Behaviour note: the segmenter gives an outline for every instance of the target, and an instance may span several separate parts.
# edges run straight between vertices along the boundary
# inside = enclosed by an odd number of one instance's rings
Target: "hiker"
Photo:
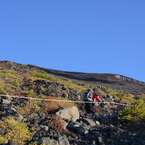
[[[94,105],[94,103],[88,103],[90,102],[94,102],[98,101],[98,102],[102,101],[98,95],[97,94],[97,88],[92,88],[94,89],[87,89],[89,90],[85,93],[84,100],[84,101],[88,101],[85,103],[86,112],[88,113],[92,112],[93,114],[95,112]]]
[[[97,94],[97,88],[92,88],[94,89],[89,89],[86,93],[84,97],[84,101],[86,101],[97,102],[95,101],[101,102],[102,100],[101,99]]]

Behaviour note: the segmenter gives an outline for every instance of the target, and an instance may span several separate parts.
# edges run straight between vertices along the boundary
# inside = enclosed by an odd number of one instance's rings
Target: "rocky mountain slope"
[[[90,73],[74,72],[70,72],[66,71],[56,70],[45,68],[38,66],[30,64],[26,65],[21,65],[24,67],[34,70],[42,70],[56,77],[64,77],[72,80],[77,83],[86,83],[92,85],[99,86],[103,86],[108,87],[112,89],[123,91],[134,94],[143,93],[145,93],[145,82],[142,82],[122,75],[116,74],[108,74]],[[21,64],[8,61],[1,61],[0,64],[3,65],[16,69],[20,69]]]
[[[122,75],[114,74],[105,74],[89,73],[71,72],[56,70],[44,68],[37,66],[28,64],[28,67],[38,70],[42,70],[45,71],[50,74],[60,77],[65,77],[74,81],[74,82],[81,83],[86,83],[88,84],[97,86],[98,85],[107,87],[118,90],[136,94],[139,93],[145,93],[145,82],[142,82]]]
[[[144,137],[145,135],[144,127],[145,129],[144,121],[141,123],[135,123],[118,119],[118,117],[122,117],[120,111],[126,107],[130,106],[129,102],[134,102],[136,98],[139,99],[144,99],[144,83],[127,77],[111,74],[89,74],[85,73],[69,72],[47,69],[32,65],[24,65],[8,61],[1,61],[0,64],[0,134],[0,144],[5,145],[24,145],[22,144],[31,145],[85,145],[137,145],[135,144],[144,145],[145,141]],[[84,92],[91,86],[97,88],[99,94],[103,101],[99,103],[88,103],[83,101]],[[10,115],[13,119],[9,118]]]

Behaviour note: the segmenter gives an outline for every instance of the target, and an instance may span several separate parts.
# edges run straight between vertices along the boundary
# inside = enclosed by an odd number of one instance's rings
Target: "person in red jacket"
[[[92,98],[93,102],[97,102],[95,101],[101,102],[102,100],[101,99],[97,94],[97,89],[95,88],[93,88],[94,93],[93,91],[92,96]]]
[[[92,96],[93,102],[97,102],[95,101],[101,102],[102,101],[100,97],[95,93],[93,93]]]

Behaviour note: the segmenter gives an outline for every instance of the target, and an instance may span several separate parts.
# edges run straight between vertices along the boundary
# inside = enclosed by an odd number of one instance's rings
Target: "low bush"
[[[123,114],[123,117],[121,118],[118,119],[128,120],[134,122],[141,122],[144,118],[145,120],[145,110],[144,112],[145,108],[145,104],[143,100],[137,100],[133,102],[130,107],[125,108],[121,111],[120,112],[122,116]]]
[[[1,134],[0,137],[0,143],[3,144],[9,143],[8,142],[10,139],[17,143],[21,145],[24,145],[26,142],[27,141],[31,139],[31,134],[26,124],[24,123],[19,123],[21,122],[14,121],[12,117],[10,117],[4,120],[5,121],[0,120],[0,128],[5,131],[5,134]]]
[[[64,132],[67,130],[64,128],[64,126],[60,117],[56,116],[52,116],[48,122],[52,123],[52,124],[51,128],[55,130],[55,131],[59,131]]]

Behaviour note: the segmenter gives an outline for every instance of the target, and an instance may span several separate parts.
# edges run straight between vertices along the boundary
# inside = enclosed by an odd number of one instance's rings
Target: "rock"
[[[85,128],[81,126],[80,127],[76,127],[75,130],[75,132],[81,135],[84,135],[88,133],[89,132],[88,129]]]
[[[100,125],[100,122],[99,121],[95,121],[96,125]]]
[[[101,107],[106,108],[108,107],[109,103],[101,103]]]
[[[67,138],[62,136],[59,136],[57,140],[58,140],[59,145],[70,145],[70,144]]]
[[[110,120],[108,116],[103,116],[100,118],[100,122],[101,124],[105,124],[109,123]]]
[[[75,106],[74,106],[60,110],[57,112],[56,111],[56,115],[64,119],[68,119],[70,121],[75,122],[78,118],[79,120],[79,112],[77,107]]]
[[[68,124],[66,121],[62,120],[62,121],[64,128],[65,130]]]
[[[88,129],[86,127],[82,126],[81,125],[80,123],[76,122],[74,123],[69,126],[71,130],[75,133],[82,135],[87,134],[88,133]]]
[[[62,94],[62,96],[60,97],[67,98],[68,98],[68,94]]]
[[[6,130],[0,127],[0,135],[4,135],[6,132]]]
[[[48,131],[49,127],[44,125],[40,125],[40,128],[46,131]]]
[[[48,137],[43,137],[39,139],[38,142],[38,143],[48,145],[59,145],[57,141],[53,139],[51,139]]]
[[[13,141],[14,140],[9,140],[9,142],[5,145],[19,145],[19,144]]]
[[[2,104],[10,104],[11,102],[11,100],[6,99],[2,99]]]
[[[88,125],[92,126],[90,127],[96,126],[96,124],[94,120],[86,118],[85,118],[81,119],[81,120]]]
[[[102,136],[99,136],[98,139],[99,145],[105,145],[105,143],[103,141]]]
[[[3,119],[8,117],[9,116],[13,116],[15,121],[20,121],[18,122],[22,121],[23,117],[22,115],[17,112],[14,108],[6,108],[5,112],[6,110],[6,113],[2,115],[2,117]]]

